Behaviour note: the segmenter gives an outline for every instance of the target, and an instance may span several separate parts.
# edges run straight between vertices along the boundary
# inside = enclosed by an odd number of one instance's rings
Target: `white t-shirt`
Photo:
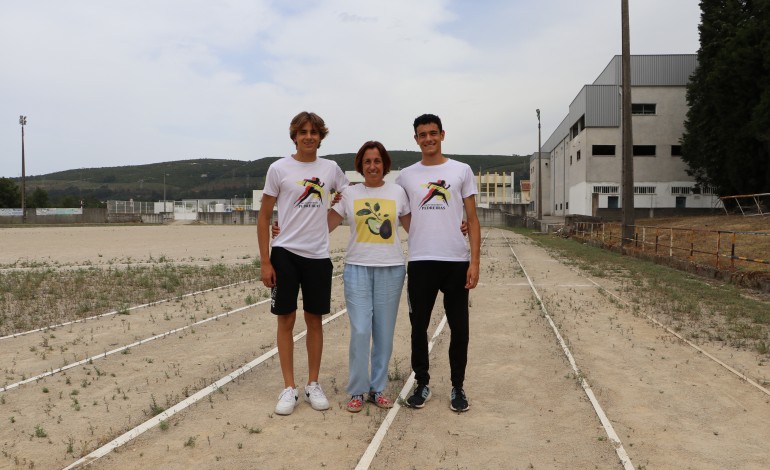
[[[345,263],[366,266],[395,266],[404,264],[404,257],[398,233],[399,217],[409,213],[409,201],[402,187],[386,182],[382,186],[374,188],[367,187],[363,184],[356,184],[347,187],[340,202],[331,208],[348,221],[350,228],[350,234]]]
[[[460,230],[464,207],[463,199],[478,193],[475,181],[470,165],[450,159],[440,165],[424,165],[418,162],[402,170],[395,182],[404,188],[409,198],[412,215],[408,241],[409,261],[427,260],[450,261],[468,261],[470,257],[469,247]]]
[[[348,186],[348,180],[336,162],[320,158],[312,162],[300,162],[290,156],[280,159],[271,164],[267,171],[264,194],[277,197],[277,204],[280,233],[272,242],[272,246],[285,248],[293,253],[307,258],[320,259],[329,257],[329,242],[327,218],[331,190],[341,192]]]

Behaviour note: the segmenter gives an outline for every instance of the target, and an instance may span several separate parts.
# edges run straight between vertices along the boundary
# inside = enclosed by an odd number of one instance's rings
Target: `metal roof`
[[[620,123],[621,79],[622,75],[620,55],[613,58],[593,83],[583,87],[569,106],[569,112],[556,129],[543,144],[542,151],[549,153],[569,134],[570,128],[581,116],[585,116],[585,127],[618,127]],[[697,54],[680,54],[678,55],[631,55],[631,86],[686,86],[697,65]]]

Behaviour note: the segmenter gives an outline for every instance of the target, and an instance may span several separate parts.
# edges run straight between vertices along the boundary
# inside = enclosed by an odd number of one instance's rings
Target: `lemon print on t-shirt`
[[[354,219],[357,233],[356,240],[359,243],[380,243],[393,244],[395,239],[394,234],[395,227],[394,220],[396,209],[395,201],[391,200],[375,199],[358,199],[354,201],[354,211],[355,215]]]

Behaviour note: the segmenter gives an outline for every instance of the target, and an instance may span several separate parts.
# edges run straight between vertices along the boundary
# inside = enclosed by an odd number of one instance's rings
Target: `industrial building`
[[[615,56],[592,84],[585,85],[569,105],[568,113],[553,133],[543,142],[540,155],[533,153],[530,160],[530,179],[532,187],[532,211],[536,211],[538,200],[538,171],[542,172],[542,214],[553,216],[580,215],[618,218],[621,213],[622,151],[621,107],[622,101],[621,56]],[[633,137],[634,205],[637,213],[652,217],[685,213],[721,207],[720,199],[708,188],[697,188],[694,178],[687,174],[687,166],[681,157],[681,139],[687,112],[686,86],[697,65],[697,56],[693,54],[677,55],[631,55],[632,131]]]

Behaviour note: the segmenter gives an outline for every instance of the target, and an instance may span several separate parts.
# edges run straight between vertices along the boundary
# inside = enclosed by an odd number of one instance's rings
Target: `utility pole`
[[[537,162],[538,166],[537,171],[537,219],[541,220],[543,215],[542,206],[542,176],[541,153],[541,130],[540,109],[536,109],[536,111],[538,122],[538,155]]]
[[[163,213],[167,212],[166,197],[166,177],[167,175],[164,171],[163,178]]]
[[[27,117],[22,115],[19,118],[19,122],[21,126],[22,159],[22,189],[21,194],[22,216],[22,223],[25,223],[27,219],[26,214],[26,190],[25,161],[24,138],[24,127],[27,123]]]
[[[631,108],[632,104],[631,89],[630,40],[629,25],[629,9],[628,0],[622,0],[622,121],[622,234],[621,247],[633,242],[635,221],[634,214],[634,191],[633,158],[632,117]]]

